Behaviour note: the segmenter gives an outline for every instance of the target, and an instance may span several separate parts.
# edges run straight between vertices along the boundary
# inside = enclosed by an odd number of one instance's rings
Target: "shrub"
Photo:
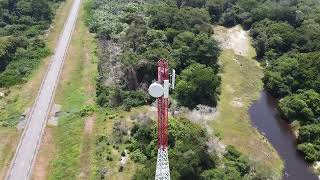
[[[139,150],[141,149],[136,149],[135,151],[130,154],[132,155],[130,155],[132,160],[135,162],[144,163],[147,159],[147,157]]]

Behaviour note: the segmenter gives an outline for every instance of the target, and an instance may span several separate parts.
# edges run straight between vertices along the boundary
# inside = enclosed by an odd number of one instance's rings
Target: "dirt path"
[[[78,179],[83,180],[85,180],[90,179],[91,169],[91,155],[93,147],[94,143],[93,145],[94,140],[93,139],[94,137],[92,132],[93,130],[96,119],[96,116],[94,115],[91,116],[86,118],[85,122],[84,133],[84,137],[82,150],[81,157],[81,168],[80,173]]]

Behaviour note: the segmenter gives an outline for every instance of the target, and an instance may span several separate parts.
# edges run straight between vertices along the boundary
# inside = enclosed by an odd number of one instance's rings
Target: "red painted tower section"
[[[161,148],[167,148],[168,146],[168,98],[164,98],[164,96],[160,96],[162,97],[157,98],[158,110],[158,147]],[[162,84],[163,86],[164,80],[169,80],[169,73],[168,64],[166,60],[162,59],[160,59],[157,64],[158,66],[158,83]]]

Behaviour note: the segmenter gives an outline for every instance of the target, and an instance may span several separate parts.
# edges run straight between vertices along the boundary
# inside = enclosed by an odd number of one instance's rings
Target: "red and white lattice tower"
[[[158,149],[157,162],[155,179],[158,180],[170,180],[170,171],[169,167],[168,150],[168,102],[169,92],[165,92],[165,90],[164,91],[164,95],[160,97],[157,99],[158,109]],[[169,75],[168,64],[165,60],[162,59],[158,61],[158,82],[163,85],[165,89],[166,84],[169,86]],[[163,83],[166,81],[167,83]]]
[[[157,180],[170,180],[170,174],[168,154],[168,103],[170,83],[169,80],[169,72],[168,63],[163,59],[158,60],[158,81],[150,85],[149,90],[150,95],[157,98],[158,114],[158,149],[157,162],[155,178]],[[172,83],[171,87],[174,88],[175,73],[173,69],[172,79]]]

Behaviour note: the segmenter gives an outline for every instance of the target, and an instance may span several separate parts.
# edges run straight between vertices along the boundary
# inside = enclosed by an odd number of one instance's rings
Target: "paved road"
[[[18,146],[10,167],[7,174],[6,179],[9,180],[23,180],[30,179],[35,159],[41,138],[43,134],[44,128],[46,124],[48,112],[50,111],[51,103],[54,97],[54,93],[59,80],[60,73],[63,66],[64,60],[76,21],[81,3],[81,0],[74,0],[70,13],[65,24],[64,28],[57,45],[55,52],[43,81],[36,100],[33,107],[29,117],[28,122],[22,135]]]

